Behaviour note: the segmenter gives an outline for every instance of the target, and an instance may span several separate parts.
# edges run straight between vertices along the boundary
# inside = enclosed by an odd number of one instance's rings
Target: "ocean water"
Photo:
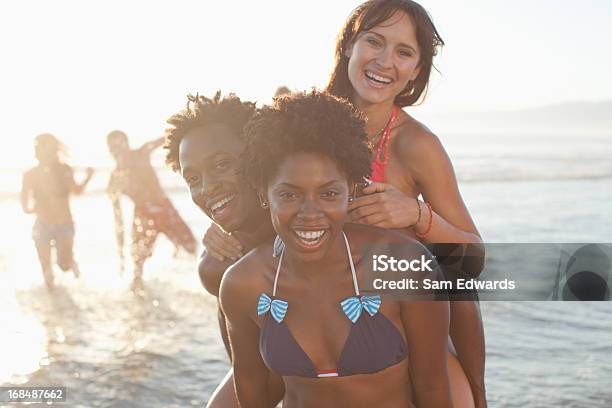
[[[51,295],[44,287],[30,235],[33,219],[20,211],[16,195],[19,173],[7,170],[0,173],[0,186],[10,186],[1,191],[0,212],[4,229],[0,237],[0,385],[55,385],[68,387],[66,407],[176,407],[203,406],[229,366],[218,332],[215,299],[204,292],[195,273],[196,258],[181,252],[175,258],[172,245],[163,237],[158,240],[155,254],[145,267],[145,286],[140,290],[130,290],[130,270],[121,276],[114,241],[111,205],[101,191],[108,175],[101,170],[92,181],[92,192],[73,199],[72,206],[77,230],[75,251],[83,276],[78,280],[56,269],[57,291]],[[612,137],[567,136],[560,138],[532,135],[450,135],[442,139],[454,163],[464,198],[486,242],[612,242]],[[612,302],[588,303],[536,302],[487,302],[482,304],[487,346],[487,387],[490,407],[612,407]],[[175,174],[160,168],[160,177],[172,192],[170,197],[197,237],[201,236],[209,222],[193,207]],[[124,212],[129,221],[130,205],[125,201]]]

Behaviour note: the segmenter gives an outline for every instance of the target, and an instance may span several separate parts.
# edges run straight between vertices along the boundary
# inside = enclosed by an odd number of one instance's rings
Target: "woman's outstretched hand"
[[[226,260],[231,260],[235,261],[243,256],[243,247],[239,240],[232,235],[226,232],[217,225],[213,223],[206,232],[202,241],[203,245],[205,246],[208,253],[214,258],[222,262]]]
[[[406,195],[398,189],[390,184],[374,182],[363,189],[363,195],[354,199],[349,205],[349,220],[354,223],[372,225],[383,228],[395,228],[393,229],[405,228],[413,226],[419,218],[419,210],[417,200]]]

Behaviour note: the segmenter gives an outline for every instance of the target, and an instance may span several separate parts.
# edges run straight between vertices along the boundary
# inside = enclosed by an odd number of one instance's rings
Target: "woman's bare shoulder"
[[[440,139],[425,125],[408,114],[404,114],[402,122],[397,127],[396,142],[397,150],[402,157],[421,158],[425,155],[434,154],[438,151],[444,150]]]
[[[436,175],[445,179],[453,174],[452,164],[448,155],[442,143],[438,137],[422,123],[407,115],[405,123],[400,125],[394,144],[394,152],[399,158],[404,170],[409,174],[415,183],[419,184],[436,179]]]
[[[250,319],[257,319],[256,311],[259,297],[263,293],[271,293],[275,268],[273,262],[277,259],[272,257],[272,248],[271,244],[266,244],[253,249],[227,270],[221,282],[219,298],[222,308],[230,320],[232,316],[249,316]]]
[[[266,243],[255,248],[248,253],[227,269],[223,277],[221,285],[222,289],[229,290],[233,293],[239,295],[247,295],[251,293],[258,293],[265,289],[267,284],[270,280],[271,275],[273,275],[275,258],[272,257],[272,243]]]

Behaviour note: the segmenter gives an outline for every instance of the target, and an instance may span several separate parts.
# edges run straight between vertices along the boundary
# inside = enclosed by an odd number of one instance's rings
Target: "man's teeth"
[[[369,78],[379,82],[387,84],[391,83],[391,79],[386,78],[373,73],[369,71],[366,71],[366,76]]]
[[[316,240],[320,238],[325,232],[325,230],[313,231],[301,231],[295,230],[296,235],[301,238],[307,240]]]
[[[215,211],[223,207],[236,197],[233,195],[228,197],[227,197],[215,203],[210,207],[212,211]]]

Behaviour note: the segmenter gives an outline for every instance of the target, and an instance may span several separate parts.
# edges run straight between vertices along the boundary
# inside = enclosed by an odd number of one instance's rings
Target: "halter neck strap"
[[[385,165],[388,163],[388,150],[392,126],[397,118],[398,112],[398,107],[395,105],[393,105],[391,115],[382,133],[376,152],[375,161]],[[383,152],[383,146],[385,150],[384,153],[382,160],[381,155]]]
[[[351,254],[350,247],[348,240],[344,231],[342,231],[343,239],[344,237],[345,247],[347,252],[349,263],[351,270],[353,283],[355,291],[356,296],[359,296],[360,294],[357,281],[354,265]]]
[[[352,278],[356,296],[360,296],[359,288],[358,286],[355,269],[351,254],[350,247],[346,234],[342,230],[342,235],[345,243],[345,247],[347,254],[352,275]],[[282,263],[285,248],[283,248],[280,254],[274,281],[272,294],[274,298],[276,295],[278,280]]]
[[[276,295],[277,285],[279,275],[284,253],[284,246],[280,254],[274,281],[273,290],[272,294],[275,298]]]

